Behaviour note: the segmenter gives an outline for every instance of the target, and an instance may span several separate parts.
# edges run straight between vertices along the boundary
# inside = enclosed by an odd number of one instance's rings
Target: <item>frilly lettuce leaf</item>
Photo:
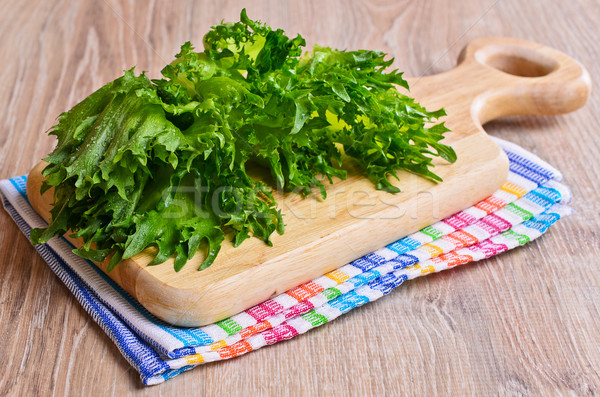
[[[112,255],[109,271],[121,260],[130,258],[148,247],[155,247],[156,255],[150,266],[174,257],[176,271],[200,250],[205,254],[200,270],[211,265],[216,257],[227,232],[232,234],[236,247],[252,235],[270,245],[270,235],[284,232],[282,215],[268,185],[249,176],[245,169],[248,162],[268,168],[277,188],[308,195],[315,186],[326,196],[323,181],[347,177],[341,165],[345,157],[352,157],[378,189],[399,192],[387,177],[403,169],[436,181],[442,180],[432,171],[432,157],[439,156],[451,162],[457,160],[453,149],[440,142],[448,128],[434,122],[445,114],[443,110],[430,112],[395,87],[409,88],[401,73],[387,70],[393,62],[377,51],[341,51],[318,46],[310,53],[302,53],[303,37],[288,38],[284,32],[249,19],[244,9],[239,22],[218,24],[203,38],[204,51],[196,52],[190,42],[184,44],[172,63],[162,69],[163,78],[153,80],[129,70],[60,116],[51,133],[59,139],[56,148],[46,159],[44,190],[54,187],[53,217],[48,227],[31,231],[32,242],[40,243],[69,231],[86,242],[76,253],[97,263]]]

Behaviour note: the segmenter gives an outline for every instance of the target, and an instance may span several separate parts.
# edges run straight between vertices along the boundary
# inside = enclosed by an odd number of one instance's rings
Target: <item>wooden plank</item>
[[[345,395],[402,394],[513,394],[534,395],[560,394],[595,395],[600,392],[600,306],[599,244],[596,231],[600,214],[593,198],[600,183],[600,142],[596,139],[600,96],[593,93],[586,108],[562,117],[513,117],[488,123],[485,130],[530,149],[559,168],[574,191],[576,215],[559,222],[547,235],[528,246],[475,265],[409,282],[382,300],[351,313],[308,334],[231,361],[206,365],[152,388],[142,388],[137,374],[49,269],[4,211],[0,211],[0,332],[4,365],[0,385],[0,395],[117,395],[194,394],[321,395],[328,392]],[[4,40],[0,50],[0,77],[5,84],[0,96],[0,178],[24,174],[55,145],[53,138],[40,134],[53,124],[56,115],[131,65],[145,65],[153,76],[185,40],[199,41],[209,25],[222,19],[233,20],[245,2],[235,1],[220,3],[116,1],[43,1],[0,3],[0,32]],[[592,76],[600,75],[599,49],[594,33],[600,12],[594,0],[530,2],[481,0],[417,2],[381,1],[302,1],[254,1],[248,14],[293,32],[302,32],[310,42],[342,48],[379,48],[396,56],[395,65],[409,75],[429,74],[452,68],[460,49],[474,38],[484,36],[514,36],[540,42],[566,52],[588,67]]]
[[[156,253],[152,248],[124,261],[109,275],[151,312],[163,320],[177,325],[192,326],[204,325],[226,318],[276,295],[319,276],[480,201],[494,192],[506,181],[508,162],[505,155],[484,132],[480,123],[496,117],[517,114],[555,114],[577,109],[588,100],[590,79],[587,71],[566,55],[534,43],[513,39],[483,38],[471,43],[461,55],[459,66],[449,72],[420,79],[409,80],[413,95],[428,108],[446,107],[448,115],[444,120],[452,131],[445,140],[456,150],[458,161],[452,165],[437,160],[435,171],[445,182],[436,184],[405,172],[399,174],[400,182],[394,182],[403,191],[397,195],[374,190],[373,184],[350,167],[348,178],[327,186],[329,200],[323,200],[318,197],[303,199],[292,193],[274,195],[282,210],[286,224],[286,234],[273,236],[273,248],[256,239],[250,239],[236,249],[230,241],[225,243],[214,264],[203,271],[197,270],[204,257],[201,251],[179,272],[174,272],[172,260],[158,266],[146,267]],[[33,207],[48,220],[53,191],[40,198],[41,171],[46,164],[40,163],[30,174],[28,181],[28,195]]]

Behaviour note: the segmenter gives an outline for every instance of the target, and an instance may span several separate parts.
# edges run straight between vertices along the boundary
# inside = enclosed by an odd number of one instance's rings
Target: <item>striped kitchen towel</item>
[[[94,265],[72,253],[72,247],[64,238],[54,238],[47,243],[35,246],[42,257],[118,347],[128,362],[140,372],[143,383],[147,385],[157,384],[203,363],[232,358],[303,333],[328,322],[357,307],[382,297],[407,280],[486,258],[527,243],[541,235],[560,218],[572,212],[566,204],[571,200],[569,189],[559,182],[562,178],[560,172],[536,156],[511,143],[496,139],[510,159],[510,170],[507,182],[491,196],[475,205],[324,275],[222,321],[198,328],[176,327],[163,322],[152,315]],[[0,192],[5,209],[27,237],[32,228],[45,226],[45,222],[30,206],[25,192],[26,176],[0,181]]]

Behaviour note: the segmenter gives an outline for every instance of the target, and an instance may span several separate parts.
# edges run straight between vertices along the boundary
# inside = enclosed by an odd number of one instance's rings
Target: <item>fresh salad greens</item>
[[[393,62],[377,51],[342,51],[318,46],[310,53],[302,53],[303,37],[288,38],[283,32],[249,19],[243,10],[240,22],[218,24],[204,36],[204,51],[197,53],[189,42],[185,43],[174,61],[162,70],[163,78],[154,80],[129,70],[63,114],[50,132],[59,139],[56,148],[46,159],[44,191],[54,186],[54,202],[50,226],[31,231],[32,243],[42,243],[69,230],[86,243],[74,252],[97,263],[112,255],[108,270],[150,246],[158,248],[152,266],[174,256],[177,271],[200,249],[206,254],[200,270],[212,264],[229,229],[237,246],[252,235],[270,245],[271,233],[284,231],[284,221],[271,192],[272,187],[247,175],[246,166],[250,161],[269,170],[277,188],[308,195],[315,186],[326,197],[323,181],[347,176],[341,165],[345,156],[352,158],[376,187],[394,193],[399,191],[387,178],[401,168],[435,181],[442,180],[431,171],[432,157],[439,156],[451,162],[457,158],[452,148],[440,143],[447,128],[434,121],[445,114],[443,109],[431,112],[397,90],[396,85],[409,88],[401,73],[386,70]]]

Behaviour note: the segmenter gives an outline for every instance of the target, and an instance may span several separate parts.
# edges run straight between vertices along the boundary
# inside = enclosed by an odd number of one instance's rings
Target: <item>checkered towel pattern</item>
[[[408,280],[493,256],[526,243],[538,237],[560,218],[572,212],[566,204],[571,200],[570,190],[560,182],[562,176],[557,170],[536,156],[511,143],[495,139],[510,158],[510,170],[507,182],[491,196],[471,207],[326,274],[224,320],[203,327],[193,328],[176,327],[163,322],[152,315],[94,265],[72,253],[72,247],[65,239],[57,238],[35,247],[42,257],[118,347],[126,359],[140,372],[142,380],[146,385],[158,384],[182,372],[204,363],[232,358],[295,336],[331,321],[354,308],[378,299]],[[5,208],[26,236],[32,228],[45,226],[45,222],[30,206],[25,192],[26,176],[0,181],[0,193]]]

